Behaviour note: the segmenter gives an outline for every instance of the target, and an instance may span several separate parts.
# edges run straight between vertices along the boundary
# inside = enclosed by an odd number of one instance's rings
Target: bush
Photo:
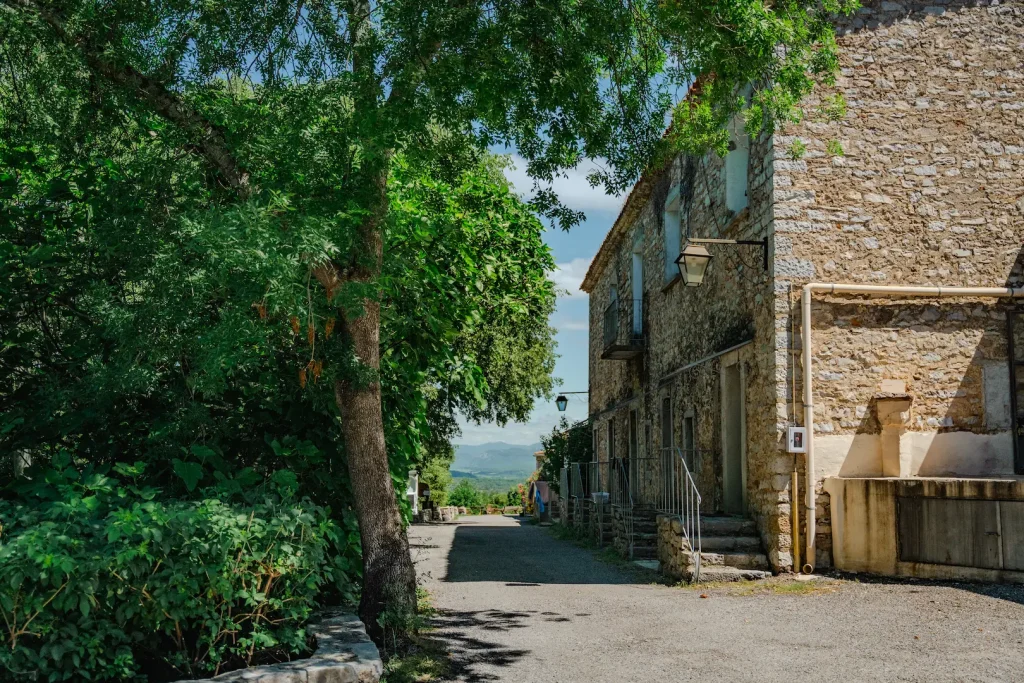
[[[452,506],[461,507],[482,507],[484,504],[483,497],[479,491],[467,480],[461,480],[448,495],[448,504]]]
[[[0,501],[0,612],[4,643],[0,648],[0,679],[33,678],[47,680],[165,680],[216,673],[269,659],[284,659],[308,648],[304,627],[324,583],[345,578],[346,567],[337,565],[332,548],[342,537],[325,509],[296,498],[286,470],[236,504],[217,500],[161,501],[158,489],[137,487],[90,469],[80,474],[64,460],[65,469],[36,474],[18,502]],[[121,473],[137,477],[142,468],[122,468]]]

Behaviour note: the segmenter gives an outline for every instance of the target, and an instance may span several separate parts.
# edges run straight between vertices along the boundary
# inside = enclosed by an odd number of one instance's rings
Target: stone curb
[[[226,673],[212,678],[195,681],[177,681],[179,683],[377,683],[382,676],[383,664],[378,649],[367,635],[363,624],[355,615],[336,612],[324,613],[322,620],[308,626],[308,632],[316,638],[317,644],[316,650],[309,658],[277,664],[254,667]]]

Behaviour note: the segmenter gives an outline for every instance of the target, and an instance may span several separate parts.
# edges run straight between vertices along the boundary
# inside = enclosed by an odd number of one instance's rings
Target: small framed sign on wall
[[[790,453],[806,453],[806,427],[789,427],[787,434],[787,451]]]

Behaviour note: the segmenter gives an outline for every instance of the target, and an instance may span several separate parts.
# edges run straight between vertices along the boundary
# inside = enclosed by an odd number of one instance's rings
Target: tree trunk
[[[340,413],[349,472],[362,543],[363,581],[359,613],[370,635],[379,643],[384,631],[380,618],[401,620],[391,626],[401,629],[403,620],[414,614],[416,581],[407,538],[390,472],[383,431],[380,384],[375,378],[371,385],[362,385],[353,381],[340,381],[335,386],[336,399]],[[354,351],[362,362],[375,370],[379,368],[379,337],[380,315],[378,302],[365,301],[365,313],[347,324]]]
[[[392,481],[384,436],[379,373],[380,304],[376,300],[364,299],[362,314],[357,316],[342,312],[342,331],[348,339],[359,362],[373,374],[371,379],[360,378],[338,381],[335,389],[355,506],[359,523],[363,558],[363,583],[359,613],[371,638],[380,643],[385,630],[380,617],[385,617],[390,628],[402,631],[416,608],[416,578],[405,530]],[[370,215],[360,228],[359,264],[349,271],[349,281],[373,282],[380,276],[383,253],[381,226],[387,214],[387,169],[390,154],[380,154],[374,180],[374,194]]]

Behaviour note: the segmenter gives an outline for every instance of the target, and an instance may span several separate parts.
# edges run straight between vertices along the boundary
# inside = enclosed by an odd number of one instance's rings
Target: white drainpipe
[[[827,283],[809,283],[802,288],[802,331],[804,423],[806,430],[806,515],[807,525],[805,563],[802,568],[803,573],[812,573],[814,568],[816,545],[816,489],[814,450],[814,428],[811,311],[812,293],[819,292],[834,294],[858,294],[871,296],[902,297],[925,297],[932,298],[951,297],[1024,298],[1024,288],[992,287],[889,286]]]

